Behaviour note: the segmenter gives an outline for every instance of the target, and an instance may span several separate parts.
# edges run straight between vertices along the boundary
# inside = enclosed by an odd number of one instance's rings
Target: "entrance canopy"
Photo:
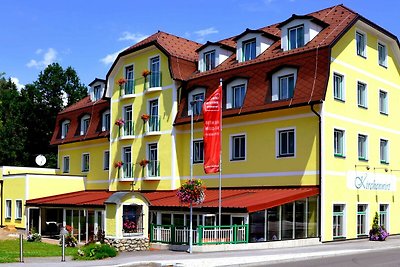
[[[319,187],[283,187],[279,188],[250,188],[222,189],[222,208],[238,209],[245,210],[249,213],[278,206],[304,198],[314,196],[319,194]],[[37,199],[27,200],[26,206],[79,206],[105,206],[105,202],[110,202],[112,196],[115,192],[97,190],[92,191],[81,191],[41,198]],[[183,207],[176,195],[176,190],[168,191],[154,191],[150,192],[142,191],[141,195],[148,200],[151,208],[164,207]],[[210,188],[205,191],[205,201],[200,205],[194,205],[198,208],[217,208],[219,201],[219,189]],[[123,194],[129,192],[119,192]]]

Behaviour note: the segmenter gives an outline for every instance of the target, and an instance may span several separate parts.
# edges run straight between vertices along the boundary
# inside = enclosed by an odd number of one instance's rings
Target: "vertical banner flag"
[[[204,127],[203,133],[204,143],[204,169],[205,173],[216,173],[220,171],[220,162],[221,140],[221,131],[222,123],[221,119],[222,105],[222,86],[220,85],[212,94],[209,98],[206,99],[203,105]]]

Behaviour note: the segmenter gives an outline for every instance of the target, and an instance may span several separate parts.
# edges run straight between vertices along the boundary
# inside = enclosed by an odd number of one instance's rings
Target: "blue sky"
[[[160,0],[142,1],[122,0],[117,1],[91,0],[40,0],[32,1],[10,0],[1,0],[0,14],[0,73],[5,72],[7,77],[11,77],[19,86],[36,81],[39,72],[52,62],[58,62],[64,67],[71,66],[76,70],[82,81],[87,85],[97,77],[104,78],[118,52],[132,45],[159,30],[202,43],[219,40],[242,33],[246,28],[255,29],[282,21],[294,14],[301,15],[338,4],[343,4],[399,37],[400,33],[399,10],[400,4],[398,0],[379,1],[371,0],[346,0],[342,1],[326,0],[201,0],[194,1],[186,0]]]

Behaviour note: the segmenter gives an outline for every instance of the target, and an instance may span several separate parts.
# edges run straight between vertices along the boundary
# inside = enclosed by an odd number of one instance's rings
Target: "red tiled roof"
[[[99,138],[104,138],[109,135],[109,131],[101,131],[102,113],[106,110],[110,108],[109,100],[104,99],[93,102],[91,101],[89,95],[81,100],[58,113],[56,120],[55,130],[54,130],[52,138],[50,142],[51,145],[57,145],[74,142],[94,139]],[[80,119],[86,114],[90,115],[90,122],[87,134],[80,136]],[[61,123],[66,120],[70,120],[70,126],[67,135],[64,139],[61,139]]]
[[[222,189],[221,195],[222,197],[222,208],[242,209],[248,212],[253,212],[274,207],[295,201],[307,197],[318,195],[319,191],[318,187],[298,187],[294,188],[286,187],[280,188],[256,188]],[[114,192],[96,190],[94,191],[81,191],[52,196],[29,200],[26,201],[26,206],[103,206],[105,202]],[[174,208],[183,206],[179,201],[176,195],[177,190],[166,191],[140,192],[149,202],[152,207],[167,207]],[[207,208],[217,208],[219,204],[219,193],[218,189],[213,188],[205,190],[205,201],[200,205],[196,205],[196,207]]]

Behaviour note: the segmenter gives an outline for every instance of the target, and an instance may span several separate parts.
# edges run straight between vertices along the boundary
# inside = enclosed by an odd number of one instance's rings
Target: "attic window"
[[[204,71],[206,71],[214,69],[216,65],[215,54],[215,50],[211,51],[209,51],[204,53]]]
[[[252,39],[243,42],[243,61],[247,61],[256,58],[256,39]]]
[[[297,69],[293,68],[284,68],[272,74],[272,101],[286,100],[287,99],[293,98],[297,77]]]
[[[202,111],[202,107],[205,97],[205,89],[203,88],[197,88],[189,93],[188,98],[188,115],[190,116],[192,113],[193,111],[193,115],[200,115]],[[194,103],[193,104],[193,105],[190,104]]]
[[[102,117],[102,131],[109,131],[110,129],[110,110],[107,110],[103,112]]]
[[[86,115],[82,117],[80,123],[80,135],[85,135],[87,132],[89,127],[90,121],[90,116],[88,115]]]
[[[226,89],[227,98],[226,99],[226,107],[227,109],[236,108],[241,108],[243,105],[247,89],[247,79],[245,79],[239,78],[241,79],[236,79],[233,81],[227,84]]]
[[[94,97],[94,101],[97,101],[101,99],[101,87],[102,86],[98,85],[94,87],[93,92]]]
[[[67,135],[69,128],[70,124],[70,120],[64,120],[61,125],[61,139],[64,139]]]
[[[288,29],[288,40],[289,50],[302,47],[304,46],[304,25],[299,25],[301,26],[298,26]]]

